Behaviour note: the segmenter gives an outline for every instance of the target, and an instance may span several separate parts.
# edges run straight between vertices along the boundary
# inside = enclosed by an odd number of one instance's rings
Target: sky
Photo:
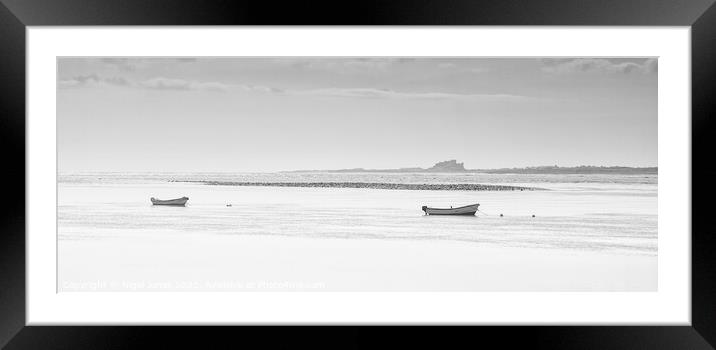
[[[261,172],[315,169],[429,167],[440,161],[455,159],[469,169],[504,168],[548,165],[657,166],[657,58],[598,58],[338,57],[62,57],[57,59],[57,120],[58,166],[60,172],[109,171],[191,172]]]

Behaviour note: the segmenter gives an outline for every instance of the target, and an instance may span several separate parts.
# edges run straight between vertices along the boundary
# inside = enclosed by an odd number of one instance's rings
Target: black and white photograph
[[[63,57],[57,57],[56,121],[57,153],[57,292],[149,291],[316,292],[657,292],[658,222],[658,57],[384,57],[274,56],[258,57]]]

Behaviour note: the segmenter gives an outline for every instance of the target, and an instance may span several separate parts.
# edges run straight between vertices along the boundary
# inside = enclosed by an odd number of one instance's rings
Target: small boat
[[[423,206],[422,209],[426,215],[475,215],[476,211],[478,210],[479,204],[474,204],[453,208],[434,208]]]
[[[153,197],[152,196],[151,201],[153,205],[158,205],[179,206],[184,206],[188,200],[190,198],[186,197],[183,197],[175,199],[167,200],[160,200]]]

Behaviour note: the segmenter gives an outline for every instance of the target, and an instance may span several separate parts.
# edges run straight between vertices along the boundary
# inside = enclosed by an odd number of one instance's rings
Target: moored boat
[[[475,215],[476,211],[478,210],[479,204],[474,204],[453,208],[434,208],[423,206],[422,209],[426,215]]]
[[[184,206],[188,200],[190,198],[186,197],[182,197],[177,199],[163,200],[157,199],[153,197],[150,199],[153,205],[158,205],[179,206]]]

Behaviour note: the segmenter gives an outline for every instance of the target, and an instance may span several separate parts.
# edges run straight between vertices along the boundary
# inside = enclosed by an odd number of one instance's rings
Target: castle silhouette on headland
[[[556,165],[548,166],[539,166],[516,168],[482,169],[466,169],[463,163],[458,163],[455,159],[439,162],[428,168],[413,167],[409,168],[387,169],[371,169],[359,168],[332,170],[314,170],[296,171],[299,172],[323,172],[344,173],[359,172],[400,173],[478,173],[501,174],[623,174],[627,175],[632,174],[637,174],[654,175],[658,174],[658,167],[636,167],[614,166],[587,166],[583,165],[574,167],[560,167]]]

